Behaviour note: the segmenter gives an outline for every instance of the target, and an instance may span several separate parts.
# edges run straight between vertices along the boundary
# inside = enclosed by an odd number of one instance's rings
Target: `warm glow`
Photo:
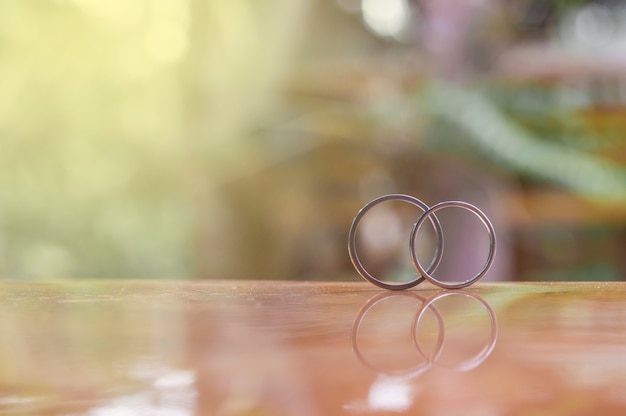
[[[410,11],[406,0],[362,0],[362,10],[364,21],[373,31],[382,36],[395,37],[399,37],[407,27],[410,15]]]

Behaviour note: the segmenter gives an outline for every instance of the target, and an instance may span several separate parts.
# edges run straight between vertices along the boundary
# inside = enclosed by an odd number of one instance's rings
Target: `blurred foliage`
[[[204,240],[204,219],[220,221],[214,188],[228,181],[253,173],[267,163],[257,138],[249,133],[251,122],[271,118],[274,85],[281,79],[285,53],[296,38],[291,35],[303,2],[278,1],[256,6],[239,1],[232,2],[156,0],[144,1],[57,0],[46,2],[28,1],[0,4],[0,161],[0,275],[18,279],[75,277],[120,278],[179,278],[196,276],[198,259],[207,254],[211,262],[220,263],[222,242],[199,248]]]
[[[515,119],[507,118],[485,95],[478,92],[454,88],[442,84],[433,86],[428,95],[429,109],[438,116],[449,122],[458,124],[465,133],[464,138],[472,140],[485,156],[505,166],[514,172],[557,184],[574,192],[603,201],[618,203],[626,203],[626,170],[623,165],[594,155],[579,148],[582,139],[568,128],[570,123],[555,129],[572,141],[560,144],[547,126],[540,126],[534,130],[542,135],[532,134],[533,129],[523,128]],[[542,114],[534,119],[557,118],[560,108],[554,104],[548,109],[549,101],[545,100],[531,108]],[[603,141],[596,139],[597,132],[589,131],[585,143],[598,146]]]
[[[614,55],[611,50],[588,57],[589,44],[568,32],[582,17],[594,43],[605,39],[602,23],[611,19],[612,2],[592,2],[596,9],[581,9],[588,1],[475,2],[394,0],[384,4],[377,0],[322,2],[275,0],[260,3],[210,0],[110,0],[24,0],[0,5],[0,276],[21,279],[72,277],[145,278],[226,277],[267,278],[329,277],[350,269],[345,247],[347,228],[354,213],[366,200],[381,193],[397,191],[422,195],[425,200],[488,194],[500,186],[516,187],[521,182],[561,189],[586,198],[623,207],[626,200],[626,157],[624,111],[619,61],[611,77],[593,69],[582,73],[570,70]],[[525,54],[529,43],[539,52]],[[622,33],[616,17],[614,34]]]
[[[13,278],[68,277],[157,277],[186,275],[189,271],[190,212],[182,184],[184,175],[181,136],[182,120],[178,70],[176,64],[186,49],[186,27],[189,23],[189,11],[184,3],[173,1],[102,2],[90,0],[60,1],[29,1],[0,3],[0,164],[0,268],[2,275]]]

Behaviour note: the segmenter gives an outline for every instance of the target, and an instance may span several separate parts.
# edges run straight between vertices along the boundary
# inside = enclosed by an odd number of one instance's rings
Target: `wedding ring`
[[[487,272],[491,266],[495,257],[496,247],[496,240],[495,231],[493,226],[486,215],[474,205],[461,201],[448,201],[436,204],[426,210],[418,220],[414,223],[410,236],[409,243],[411,258],[414,266],[421,276],[433,284],[443,288],[452,289],[456,289],[466,287],[481,279]],[[437,211],[448,207],[453,207],[465,209],[475,214],[481,221],[486,228],[489,236],[489,251],[487,259],[482,269],[473,277],[465,281],[452,283],[440,280],[431,275],[434,268],[429,266],[426,270],[421,264],[415,251],[415,240],[418,232],[425,221],[431,217]],[[443,234],[441,234],[439,242],[443,242]],[[438,218],[435,223],[440,226]],[[437,266],[440,260],[438,257]]]
[[[390,290],[403,290],[411,288],[424,281],[424,277],[435,270],[440,263],[443,253],[443,234],[440,222],[434,214],[430,215],[433,211],[424,203],[420,200],[412,196],[403,194],[389,194],[377,198],[369,202],[358,212],[353,221],[350,228],[348,238],[348,250],[351,261],[358,273],[366,280],[379,287]],[[420,274],[413,279],[407,282],[395,283],[389,283],[381,280],[372,275],[363,265],[358,255],[356,247],[356,236],[359,225],[366,213],[375,206],[383,202],[393,200],[398,200],[408,202],[422,209],[424,213],[420,218],[418,227],[412,227],[415,232],[427,218],[431,221],[435,230],[437,241],[434,257],[429,266],[423,272],[420,264]],[[410,245],[411,256],[415,258],[413,261],[415,263],[416,256],[414,255],[415,247],[414,241],[415,239],[414,232],[411,236]]]

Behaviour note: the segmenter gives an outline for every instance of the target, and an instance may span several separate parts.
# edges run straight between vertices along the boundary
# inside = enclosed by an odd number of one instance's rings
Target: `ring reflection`
[[[426,371],[432,364],[433,360],[429,358],[423,353],[422,349],[415,349],[421,359],[420,363],[416,365],[412,365],[405,369],[396,370],[386,369],[380,365],[376,365],[366,358],[359,343],[359,333],[367,314],[372,312],[378,304],[379,307],[383,302],[389,304],[393,303],[397,306],[400,301],[409,299],[418,301],[415,307],[418,312],[427,299],[417,293],[408,291],[406,292],[383,292],[369,299],[360,309],[356,316],[352,327],[351,340],[354,353],[362,364],[378,373],[399,377],[414,377]],[[444,335],[444,323],[442,317],[436,309],[432,307],[438,326],[436,343],[434,356],[437,356],[443,347]],[[411,339],[414,339],[412,329],[407,323],[406,333],[411,335]]]
[[[437,293],[426,300],[417,312],[413,321],[412,329],[413,340],[418,350],[422,350],[418,335],[421,322],[425,315],[426,310],[436,308],[434,304],[448,297],[451,301],[454,296],[454,306],[460,306],[459,300],[464,298],[476,301],[478,304],[483,306],[487,313],[490,323],[490,332],[488,341],[478,353],[472,358],[455,365],[446,364],[439,361],[437,356],[433,360],[433,364],[460,371],[467,371],[477,367],[490,355],[495,346],[498,334],[498,327],[495,313],[487,301],[479,295],[468,291],[458,290],[445,290]],[[465,319],[461,319],[461,324],[469,329],[473,329],[468,314]],[[459,311],[454,312],[459,315]],[[441,350],[438,354],[441,355]]]
[[[438,292],[427,298],[415,292],[383,292],[369,299],[359,310],[354,320],[351,333],[351,340],[353,352],[361,363],[377,373],[396,377],[411,378],[422,374],[433,366],[441,367],[458,371],[468,371],[481,365],[489,356],[495,347],[498,334],[498,327],[495,312],[484,298],[473,292],[462,290],[447,290]],[[377,335],[378,341],[393,341],[394,337],[388,334],[390,326],[404,330],[402,322],[406,322],[407,331],[411,334],[412,346],[420,360],[418,364],[408,364],[402,369],[391,369],[367,357],[368,345],[363,343],[360,333],[366,327]],[[463,359],[458,363],[443,362],[442,355],[447,343],[459,340],[461,345],[452,345],[460,349],[472,347],[475,342],[480,342],[483,347],[469,359]],[[397,306],[408,299],[415,300],[415,309],[411,309],[410,319],[404,314],[382,316],[382,321],[368,323],[366,317],[376,309],[381,308],[383,303],[388,307]],[[489,334],[486,343],[480,340],[478,328],[475,324],[481,313],[475,304],[485,311],[489,321]],[[399,346],[395,345],[386,355],[400,355],[406,358],[407,354],[396,354]],[[453,331],[446,327],[446,321],[454,326]],[[434,341],[430,343],[426,342],[425,337]],[[433,315],[435,319],[426,318]]]

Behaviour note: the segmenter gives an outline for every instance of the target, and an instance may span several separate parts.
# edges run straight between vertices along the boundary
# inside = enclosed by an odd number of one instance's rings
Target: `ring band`
[[[443,288],[452,289],[457,289],[469,286],[483,277],[491,266],[495,257],[496,247],[496,239],[494,227],[483,212],[473,205],[462,201],[446,201],[434,205],[426,210],[422,215],[415,223],[411,231],[409,242],[411,256],[414,267],[418,271],[420,275],[433,284]],[[437,279],[431,275],[432,267],[427,270],[422,266],[415,252],[415,238],[421,227],[426,220],[437,211],[449,207],[453,207],[462,208],[470,211],[476,215],[486,227],[488,232],[490,241],[488,258],[480,272],[470,279],[459,283],[448,283]],[[443,241],[443,233],[440,240]]]
[[[403,290],[411,288],[424,281],[425,277],[434,271],[440,263],[443,253],[443,233],[440,222],[434,213],[431,217],[432,208],[429,209],[427,205],[420,200],[412,196],[403,194],[390,194],[376,198],[365,205],[356,215],[350,227],[348,239],[348,250],[351,261],[358,273],[366,280],[379,287],[390,290]],[[438,243],[435,250],[435,255],[427,269],[427,273],[420,271],[423,269],[421,264],[419,269],[420,273],[416,278],[408,282],[394,284],[385,282],[378,279],[368,272],[363,265],[357,253],[356,244],[356,234],[360,221],[371,208],[380,203],[392,200],[398,200],[408,202],[422,209],[424,212],[418,221],[421,225],[427,217],[432,223],[436,233]],[[411,233],[410,248],[412,258],[417,256],[414,256],[414,233]],[[413,231],[416,229],[414,224]],[[428,217],[425,213],[429,213]],[[415,258],[413,262],[415,266]]]

